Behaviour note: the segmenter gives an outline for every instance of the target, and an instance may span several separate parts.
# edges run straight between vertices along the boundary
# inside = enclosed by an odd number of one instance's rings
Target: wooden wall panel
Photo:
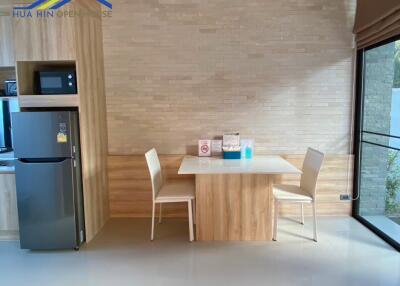
[[[83,179],[86,229],[87,241],[90,241],[104,225],[109,217],[108,185],[107,172],[107,151],[108,147],[107,126],[107,120],[104,78],[104,65],[102,41],[102,26],[100,17],[93,17],[84,16],[80,17],[76,17],[75,23],[76,39],[76,51],[77,59],[76,63],[78,83],[79,99],[80,126]],[[100,4],[94,0],[75,0],[74,4],[81,9],[89,9],[92,11],[100,11]]]
[[[13,21],[14,29],[19,32],[14,33],[15,56],[17,61],[28,61],[67,60],[74,60],[76,59],[75,26],[75,19],[78,17],[13,17]],[[64,7],[67,9],[72,9],[75,4],[68,4]],[[32,10],[32,13],[36,13],[36,10]]]
[[[142,154],[154,146],[162,154],[186,154],[196,149],[197,139],[216,136],[225,131],[239,131],[245,137],[255,138],[258,151],[277,154],[303,154],[309,145],[330,154],[347,154],[351,136],[350,131],[352,85],[353,39],[352,31],[356,0],[294,0],[138,1],[113,0],[113,16],[103,20],[109,140],[109,153],[118,155]]]
[[[196,236],[197,240],[247,240],[251,241],[256,240],[271,240],[272,236],[272,186],[275,175],[245,174],[201,174],[196,176]]]
[[[151,217],[151,185],[146,163],[143,155],[132,155],[130,156],[108,156],[108,162],[110,203],[111,217]],[[317,189],[317,209],[318,215],[350,215],[351,211],[351,202],[343,202],[339,200],[339,195],[347,192],[352,193],[352,184],[353,160],[352,156],[342,155],[327,155],[320,174]],[[181,176],[177,174],[183,155],[162,155],[160,158],[164,174],[170,179],[179,179]],[[172,204],[163,208],[165,216],[170,217],[187,217],[186,205]],[[283,204],[281,208],[281,215],[296,216],[301,212],[299,206],[292,204]],[[304,157],[303,155],[285,155],[283,157],[299,168],[301,168]],[[299,183],[299,175],[286,175],[276,179],[283,183]],[[305,208],[305,215],[311,215],[311,210],[307,205]],[[194,178],[193,176],[187,176],[181,178]]]
[[[109,190],[110,198],[110,209],[112,217],[147,217],[151,216],[151,188],[150,177],[144,155],[138,156],[108,156],[108,163]],[[181,176],[177,174],[183,155],[161,155],[160,159],[163,171],[164,179],[192,178],[194,181],[194,176]],[[175,204],[166,204],[163,208],[163,215],[167,217],[187,217],[187,203],[177,203]]]
[[[55,96],[41,95],[36,95],[32,96],[20,96],[18,97],[19,103],[20,108],[27,107],[66,107],[79,106],[79,97],[76,95],[59,95]]]
[[[353,156],[345,155],[328,155],[325,159],[319,177],[317,187],[317,211],[318,215],[350,215],[352,210],[352,203],[348,201],[340,201],[339,195],[348,193],[352,196],[353,176],[353,170],[354,160]],[[295,216],[299,216],[300,212],[300,208],[295,205],[287,204],[283,204],[280,206],[282,215]],[[284,158],[300,169],[302,167],[304,156],[300,155],[285,155]],[[300,176],[286,175],[281,178],[283,183],[294,184],[298,183]],[[305,205],[304,209],[305,215],[312,215],[310,206]]]
[[[5,240],[14,239],[18,239],[18,231],[19,227],[18,225],[17,202],[16,191],[15,178],[15,174],[0,174],[0,240],[5,239]]]

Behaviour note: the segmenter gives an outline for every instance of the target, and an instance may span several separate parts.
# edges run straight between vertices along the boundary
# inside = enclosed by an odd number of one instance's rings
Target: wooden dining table
[[[220,241],[238,240],[263,241],[272,239],[272,220],[273,216],[272,189],[274,183],[279,176],[286,174],[301,174],[301,171],[280,156],[257,156],[252,159],[228,160],[216,157],[207,157],[185,156],[177,174],[194,174],[196,189],[196,211],[195,215],[196,229],[196,239],[207,241],[215,240]]]

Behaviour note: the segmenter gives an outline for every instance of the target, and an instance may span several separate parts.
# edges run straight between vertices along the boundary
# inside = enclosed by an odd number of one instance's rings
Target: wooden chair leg
[[[277,226],[278,220],[279,206],[279,202],[276,198],[274,201],[274,221],[273,236],[273,240],[276,241],[277,239]]]
[[[301,224],[305,225],[304,224],[304,206],[302,202],[301,204]]]
[[[155,203],[153,203],[152,212],[152,219],[151,234],[151,241],[155,240],[154,239],[154,231],[155,215]]]
[[[316,206],[315,202],[312,203],[313,213],[313,225],[314,237],[314,241],[317,242],[317,229],[316,212]]]
[[[160,202],[159,206],[160,204],[159,211],[159,219],[158,223],[161,224],[162,222],[162,205]]]
[[[194,239],[193,228],[193,219],[192,204],[192,200],[189,200],[188,203],[188,210],[189,226],[189,240],[191,243]]]

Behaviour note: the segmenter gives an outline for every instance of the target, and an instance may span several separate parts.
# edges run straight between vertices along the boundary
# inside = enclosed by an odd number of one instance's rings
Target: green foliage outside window
[[[400,152],[398,151],[390,150],[388,154],[388,161],[387,170],[388,172],[386,180],[386,187],[387,191],[386,196],[386,215],[391,216],[400,216],[400,200],[398,199],[400,191]]]

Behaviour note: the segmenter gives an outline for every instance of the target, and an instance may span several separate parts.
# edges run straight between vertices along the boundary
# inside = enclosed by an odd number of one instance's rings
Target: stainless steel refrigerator
[[[22,249],[32,249],[36,250],[51,249],[78,249],[85,240],[84,215],[81,172],[78,113],[71,111],[55,112],[18,112],[12,114],[12,125],[15,157],[18,158],[15,165],[16,177],[17,198],[20,233],[20,245]]]

